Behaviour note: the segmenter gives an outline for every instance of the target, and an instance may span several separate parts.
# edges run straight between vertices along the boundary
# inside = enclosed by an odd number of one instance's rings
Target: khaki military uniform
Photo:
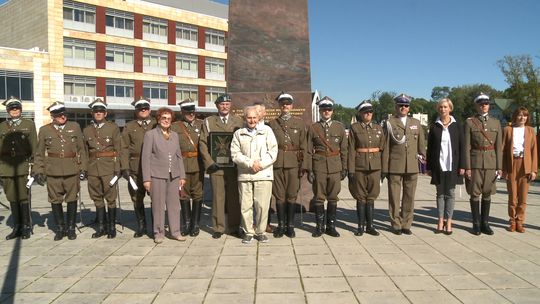
[[[386,140],[382,127],[372,122],[366,124],[362,122],[352,124],[348,138],[349,142],[348,167],[349,174],[353,173],[355,176],[354,183],[349,184],[349,189],[354,198],[361,203],[372,202],[379,196],[380,190],[380,181],[382,165],[382,154]]]
[[[300,186],[299,170],[303,168],[303,161],[306,149],[306,127],[303,120],[294,116],[286,120],[280,117],[273,120],[268,123],[274,133],[278,143],[278,155],[276,161],[273,165],[274,181],[272,190],[272,194],[276,199],[276,203],[296,203],[298,193]]]
[[[314,123],[309,129],[307,135],[307,155],[305,165],[305,169],[315,173],[315,179],[313,185],[316,204],[323,204],[326,199],[330,203],[337,203],[338,199],[338,195],[341,189],[341,172],[347,169],[347,156],[348,144],[343,124],[337,121],[331,120],[329,126],[322,122]]]
[[[156,126],[156,122],[154,118],[148,118],[147,120],[143,121],[134,120],[127,123],[122,132],[121,139],[120,166],[121,170],[129,170],[131,178],[135,181],[138,189],[134,190],[128,181],[128,190],[130,194],[132,202],[137,206],[144,206],[143,201],[146,193],[144,188],[141,167],[141,158],[140,160],[145,133]]]
[[[109,208],[116,208],[116,202],[118,191],[116,184],[111,187],[109,183],[114,177],[119,175],[120,169],[120,161],[119,157],[121,148],[121,141],[120,132],[118,127],[114,122],[105,121],[100,127],[95,124],[91,124],[86,127],[83,132],[85,142],[89,157],[88,170],[88,189],[90,197],[98,208],[104,207],[104,198]]]
[[[33,162],[33,157],[37,144],[37,135],[34,122],[30,120],[21,118],[16,123],[9,120],[0,123],[0,172],[6,197],[9,202],[24,203],[28,203],[28,189],[26,188],[27,178],[29,171],[29,163]]]
[[[240,203],[239,200],[237,171],[236,167],[221,168],[215,172],[210,173],[210,178],[212,186],[213,197],[212,212],[213,228],[214,232],[225,233],[225,213],[227,213],[227,224],[229,232],[236,233],[239,229],[241,221]],[[205,119],[200,139],[200,151],[204,164],[205,169],[208,169],[214,162],[211,157],[210,151],[209,134],[212,132],[228,132],[232,133],[243,126],[243,120],[239,117],[229,114],[226,125],[219,116],[210,116]]]
[[[79,126],[76,122],[67,121],[62,127],[58,127],[51,123],[40,128],[38,138],[38,145],[36,149],[34,171],[35,174],[43,174],[47,176],[47,181],[48,199],[51,204],[61,204],[64,200],[67,202],[75,202],[78,197],[78,193],[80,189],[79,177],[80,171],[87,171],[87,165],[88,161],[83,139],[83,135]]]
[[[425,159],[426,150],[425,143],[425,135],[419,120],[407,116],[406,125],[403,124],[400,118],[396,116],[391,116],[383,127],[386,138],[386,145],[383,151],[382,172],[388,174],[389,211],[392,227],[397,230],[402,229],[410,229],[413,220],[414,210],[414,198],[419,170],[418,156],[420,156]],[[389,134],[388,123],[391,127],[392,133]],[[403,196],[400,204],[400,198],[403,186]]]
[[[177,132],[179,137],[180,147],[182,154],[184,166],[186,174],[186,182],[183,188],[187,199],[201,200],[203,196],[203,192],[204,172],[202,163],[202,159],[199,154],[199,141],[203,126],[203,121],[199,119],[195,119],[191,125],[189,122],[183,120],[176,122],[171,126],[171,130]]]
[[[483,200],[489,200],[491,195],[496,193],[496,170],[502,170],[502,131],[499,120],[488,115],[485,121],[484,117],[477,115],[466,120],[465,127],[465,161],[466,169],[472,170],[471,175],[471,179],[466,179],[466,190],[473,200],[477,201],[481,194]]]

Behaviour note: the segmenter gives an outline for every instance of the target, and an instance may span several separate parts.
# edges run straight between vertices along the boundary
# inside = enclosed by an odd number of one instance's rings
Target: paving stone
[[[77,282],[78,278],[47,278],[43,277],[38,279],[20,291],[25,292],[37,293],[40,292],[64,292],[76,282]]]
[[[360,303],[381,304],[391,303],[394,304],[401,304],[410,303],[404,295],[399,291],[355,291],[355,293],[360,302]],[[433,302],[436,303],[438,302]]]
[[[434,276],[441,275],[441,276],[450,275],[463,275],[467,274],[467,271],[458,265],[453,263],[448,263],[444,262],[446,263],[435,263],[421,264],[421,267],[425,269],[428,273]]]
[[[153,302],[157,295],[158,294],[152,293],[139,293],[135,294],[110,294],[101,304],[123,304],[127,303],[134,304],[149,304]]]
[[[244,278],[256,278],[256,265],[250,266],[224,266],[218,265],[215,271],[215,278],[237,278],[239,279]]]
[[[505,274],[499,274],[495,275],[491,274],[481,274],[475,276],[493,289],[502,289],[525,288],[530,288],[534,287],[534,286],[514,275],[510,273]]]
[[[113,291],[116,287],[124,278],[83,278],[73,285],[69,290],[70,293],[109,293]]]
[[[103,265],[126,266],[134,266],[139,264],[143,258],[143,256],[111,256],[107,258],[100,264]]]
[[[51,304],[71,304],[75,303],[80,304],[90,304],[101,303],[104,298],[107,297],[107,294],[101,294],[81,293],[64,293]]]
[[[193,265],[195,266],[190,265],[184,266],[186,265],[178,265],[173,271],[170,277],[173,278],[213,278],[215,266],[205,266]]]
[[[350,277],[359,276],[384,276],[385,274],[382,268],[378,265],[374,263],[372,264],[349,265],[345,265],[341,266],[341,269],[345,275],[346,276]]]
[[[311,277],[340,277],[344,275],[341,269],[338,265],[300,265],[299,267],[302,278]]]
[[[299,278],[258,278],[256,286],[256,290],[257,294],[264,293],[303,293],[303,290],[301,282]]]
[[[424,303],[428,304],[437,303],[460,303],[460,301],[453,296],[453,295],[446,291],[404,291],[405,296],[413,303],[423,304]]]
[[[204,294],[209,290],[210,279],[168,279],[163,287],[160,292],[169,293],[191,293]]]
[[[254,304],[254,293],[231,294],[214,293],[210,293],[206,295],[204,303],[207,304]]]
[[[255,279],[230,279],[214,278],[211,283],[209,293],[218,294],[223,293],[253,294],[255,290]]]
[[[264,266],[259,265],[257,268],[257,278],[281,278],[300,277],[300,274],[297,265],[268,265]]]
[[[170,293],[160,292],[152,303],[155,304],[167,304],[176,303],[180,300],[182,304],[199,304],[203,303],[205,295],[204,293],[197,294],[191,293]]]
[[[53,277],[60,278],[65,278],[72,277],[79,278],[84,276],[89,272],[92,270],[92,266],[59,266],[44,275],[46,276],[44,277],[55,278]]]
[[[114,289],[114,293],[157,293],[162,287],[167,279],[133,279],[129,278],[124,280]]]
[[[335,258],[331,255],[296,255],[297,260],[299,265],[334,265],[337,263]]]
[[[49,303],[53,301],[53,300],[61,295],[60,293],[40,292],[35,293],[17,293],[8,297],[7,297],[1,301],[3,302],[9,303],[26,304],[45,303]]]
[[[475,290],[490,289],[487,285],[474,276],[469,274],[462,275],[440,276],[433,276],[437,281],[448,290]]]
[[[303,278],[302,281],[304,285],[305,292],[351,292],[351,288],[345,279],[341,277],[335,277],[337,278],[331,277],[333,278]]]
[[[404,291],[415,290],[444,290],[443,286],[442,286],[435,280],[429,276],[392,276],[391,278],[400,290]]]
[[[257,257],[253,255],[249,256],[221,256],[218,262],[218,266],[255,266],[257,262]]]
[[[255,304],[273,304],[277,303],[298,304],[302,304],[306,303],[304,293],[264,293],[260,294],[258,293],[255,298]]]
[[[397,290],[396,284],[388,277],[384,276],[385,277],[348,277],[347,279],[351,286],[354,292],[371,291],[393,291]]]
[[[136,266],[132,268],[132,269],[127,278],[157,278],[155,279],[162,278],[169,278],[175,267],[173,266]]]
[[[135,266],[110,265],[104,266],[97,266],[85,276],[91,278],[123,278],[129,274]]]
[[[462,302],[468,304],[482,304],[503,303],[511,303],[505,298],[496,292],[487,288],[486,290],[453,290],[452,293]],[[518,301],[517,303],[523,303]]]
[[[529,303],[533,304],[538,302],[540,298],[540,290],[536,289],[508,289],[504,290],[498,290],[497,292],[514,303]]]
[[[182,257],[169,256],[165,257],[161,256],[145,256],[140,262],[138,265],[141,266],[173,266],[177,265],[181,258]]]
[[[409,276],[428,275],[420,266],[413,262],[414,263],[401,263],[385,264],[381,264],[381,266],[387,275],[392,276]]]

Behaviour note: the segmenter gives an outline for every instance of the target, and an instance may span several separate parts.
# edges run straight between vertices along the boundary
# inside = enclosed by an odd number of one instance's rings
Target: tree
[[[354,108],[350,108],[344,107],[343,106],[339,104],[335,104],[334,107],[332,119],[335,120],[342,122],[346,127],[347,128],[350,126],[351,122],[351,118],[356,114],[356,110]]]
[[[373,116],[373,120],[380,122],[387,119],[389,114],[395,113],[394,107],[394,103],[393,99],[396,94],[393,92],[385,92],[377,91],[373,93],[371,98],[373,106],[374,111]]]
[[[431,97],[432,101],[437,102],[442,99],[445,98],[447,98],[450,93],[451,90],[450,87],[446,86],[437,86],[432,89]]]
[[[497,64],[504,76],[506,81],[510,86],[505,92],[506,97],[513,99],[516,105],[523,106],[534,111],[533,120],[534,124],[538,129],[540,125],[539,121],[540,117],[538,104],[540,97],[540,68],[535,66],[532,57],[529,55],[521,55],[513,56],[507,55],[502,59],[498,60]]]
[[[474,98],[481,92],[489,95],[492,100],[502,95],[500,92],[488,85],[484,84],[476,84],[472,85],[467,85],[456,87],[452,87],[447,97],[453,102],[454,108],[452,115],[457,119],[463,121],[476,113],[474,105]]]

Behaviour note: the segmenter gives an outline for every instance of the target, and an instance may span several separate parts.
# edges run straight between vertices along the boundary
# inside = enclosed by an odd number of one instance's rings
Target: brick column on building
[[[175,76],[176,74],[176,53],[171,51],[168,51],[168,62],[167,60],[168,66],[168,75],[171,76]]]
[[[144,96],[143,91],[143,81],[141,80],[134,80],[134,100],[140,100],[138,99],[142,96],[146,97],[148,96]]]
[[[227,44],[228,38],[228,32],[224,32],[225,40],[225,53],[228,54],[228,42]],[[228,79],[228,61],[229,60],[225,59],[225,81],[229,80]]]
[[[96,77],[96,96],[104,98],[106,101],[106,78],[102,77]]]
[[[101,6],[96,6],[96,33],[105,34],[106,32],[106,8]]]
[[[167,20],[168,22],[168,40],[167,38],[168,44],[172,44],[175,45],[176,43],[176,22],[172,20]]]
[[[198,78],[201,79],[205,79],[205,61],[205,56],[198,56]]]
[[[205,107],[206,105],[206,99],[205,101],[206,95],[206,87],[203,85],[199,85],[198,88],[198,106]]]
[[[134,72],[142,73],[143,71],[143,49],[140,47],[134,47]]]
[[[200,26],[198,28],[198,48],[201,49],[205,49],[205,39],[206,35],[205,34],[206,30],[204,27]]]
[[[96,69],[106,69],[106,42],[96,41],[96,65]]]
[[[137,39],[143,39],[143,16],[140,14],[135,13],[134,16],[134,38]]]
[[[168,85],[168,105],[172,106],[176,105],[176,84],[171,82],[169,82]]]

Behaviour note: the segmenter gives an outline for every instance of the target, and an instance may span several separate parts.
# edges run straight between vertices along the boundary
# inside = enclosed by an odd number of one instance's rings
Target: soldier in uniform
[[[501,176],[502,172],[502,131],[499,120],[489,115],[489,106],[490,102],[488,94],[480,93],[474,100],[477,113],[476,115],[467,119],[465,125],[465,164],[466,188],[467,192],[470,196],[470,202],[473,224],[473,232],[476,236],[482,233],[489,235],[493,235],[493,231],[489,226],[489,216],[491,199],[491,195],[496,193],[496,182],[497,176]],[[481,195],[481,214],[479,209]]]
[[[240,236],[240,229],[241,217],[238,187],[237,167],[220,167],[212,158],[210,152],[210,138],[209,136],[211,132],[227,132],[232,133],[243,126],[243,121],[240,117],[230,114],[231,104],[231,98],[227,93],[218,97],[215,102],[219,115],[207,117],[204,121],[200,141],[200,151],[206,170],[210,175],[213,197],[212,209],[213,231],[212,238],[220,238],[225,231],[225,215],[227,212],[227,224],[229,233],[236,236]]]
[[[156,126],[156,120],[150,116],[150,100],[142,97],[138,100],[131,102],[135,109],[135,119],[127,123],[122,131],[121,140],[120,166],[122,175],[128,182],[128,188],[134,207],[134,211],[136,216],[138,227],[133,236],[137,238],[147,234],[147,227],[145,214],[144,199],[146,192],[144,188],[141,167],[141,155],[144,137],[145,133]],[[130,179],[133,181],[137,188],[134,188]]]
[[[315,206],[316,228],[312,235],[314,237],[320,237],[324,230],[324,202],[328,200],[326,219],[326,234],[335,237],[341,236],[335,229],[338,196],[341,189],[341,181],[347,177],[348,144],[344,126],[341,122],[332,119],[334,101],[328,97],[323,97],[318,103],[321,118],[319,122],[312,124],[308,130],[307,135],[307,155],[305,164],[305,168],[308,172],[308,181],[313,184],[313,190],[315,197]]]
[[[202,163],[202,159],[199,155],[199,140],[202,129],[203,121],[195,117],[195,102],[189,98],[178,103],[181,109],[182,115],[181,120],[174,123],[171,127],[172,130],[178,133],[179,140],[186,176],[186,182],[183,188],[180,199],[181,209],[181,235],[197,236],[200,231],[199,224],[201,212],[203,195],[204,172]]]
[[[35,154],[35,164],[33,169],[36,181],[40,184],[47,182],[48,199],[52,206],[52,212],[57,227],[54,239],[56,241],[61,240],[66,234],[69,240],[76,240],[75,223],[77,208],[77,200],[80,189],[80,179],[86,178],[87,166],[87,155],[84,144],[82,132],[78,123],[68,121],[65,113],[66,109],[63,102],[56,101],[46,109],[51,113],[52,122],[40,128],[38,138],[38,143]],[[67,232],[65,223],[62,205],[63,200],[67,202]]]
[[[372,122],[373,112],[372,104],[368,101],[363,101],[357,108],[361,120],[351,125],[349,136],[348,172],[349,186],[351,193],[356,200],[358,220],[358,229],[355,235],[359,236],[363,235],[364,229],[366,233],[376,236],[380,234],[373,226],[373,220],[374,200],[379,196],[380,190],[380,183],[382,163],[382,153],[386,140],[381,126]]]
[[[419,170],[419,161],[424,161],[426,153],[425,140],[425,136],[420,121],[408,116],[409,108],[412,98],[404,94],[400,94],[394,98],[396,114],[388,119],[383,127],[385,132],[386,140],[385,148],[383,152],[382,170],[383,176],[388,178],[389,212],[393,232],[399,236],[403,233],[408,235],[412,234],[410,229],[412,224],[414,213],[414,198],[417,182]],[[403,197],[400,202],[401,193]]]
[[[88,171],[88,192],[96,207],[98,223],[98,229],[91,237],[96,238],[108,234],[108,238],[114,238],[116,235],[116,201],[118,193],[116,182],[112,185],[113,178],[117,179],[120,175],[120,164],[119,157],[121,146],[121,140],[119,128],[115,123],[106,120],[107,114],[107,104],[100,98],[98,98],[88,105],[92,109],[93,122],[83,129],[84,139],[89,156]],[[108,225],[107,229],[105,224],[106,214],[104,200],[107,200],[108,218]]]
[[[13,230],[10,234],[6,236],[6,241],[21,236],[23,240],[30,238],[32,228],[30,218],[31,214],[30,205],[28,199],[28,190],[25,186],[27,182],[27,178],[29,171],[29,164],[33,161],[33,157],[37,143],[37,135],[35,125],[33,121],[21,117],[22,111],[22,103],[14,97],[11,97],[2,103],[6,108],[9,118],[0,124],[0,175],[6,197],[9,202],[12,215],[13,226]]]
[[[272,194],[276,200],[276,207],[278,222],[278,226],[273,230],[274,237],[279,238],[285,234],[291,238],[295,237],[294,224],[294,220],[297,196],[300,188],[300,179],[304,173],[303,164],[306,147],[306,127],[304,121],[298,117],[294,117],[291,113],[294,101],[293,96],[285,92],[281,92],[276,99],[279,105],[280,111],[280,116],[269,123],[278,143],[278,156],[273,166],[274,180]]]

